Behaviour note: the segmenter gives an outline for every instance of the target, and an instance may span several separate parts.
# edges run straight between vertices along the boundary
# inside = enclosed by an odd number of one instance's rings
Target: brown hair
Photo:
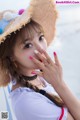
[[[36,32],[43,32],[43,30],[41,26],[35,22],[33,21],[31,21],[31,22],[27,24],[27,25],[20,29],[22,30],[18,31],[17,29],[16,34],[14,33],[11,34],[11,36],[7,36],[6,40],[5,41],[5,42],[0,45],[0,63],[2,68],[4,72],[4,73],[9,74],[11,75],[12,79],[16,78],[17,82],[21,84],[23,86],[24,86],[28,87],[32,89],[36,92],[38,92],[46,96],[48,98],[58,106],[61,107],[65,106],[64,105],[63,101],[58,97],[53,94],[43,91],[42,91],[43,92],[46,94],[41,93],[40,89],[39,91],[38,87],[34,86],[30,83],[27,81],[26,84],[23,80],[23,78],[21,78],[20,74],[14,63],[12,62],[10,58],[13,54],[13,50],[14,46],[16,43],[17,38],[20,34],[20,37],[22,37],[22,41],[24,40],[23,31],[27,31],[27,35],[31,37],[33,37],[33,33],[34,34],[32,30],[34,29]],[[0,87],[1,85],[4,86],[8,85],[8,84],[10,81],[9,76],[8,79],[4,80],[0,82]]]

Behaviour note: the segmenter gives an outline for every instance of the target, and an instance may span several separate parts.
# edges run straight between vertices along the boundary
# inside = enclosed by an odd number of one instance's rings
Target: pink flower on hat
[[[26,11],[24,9],[20,9],[18,13],[20,15],[24,13],[22,12]]]

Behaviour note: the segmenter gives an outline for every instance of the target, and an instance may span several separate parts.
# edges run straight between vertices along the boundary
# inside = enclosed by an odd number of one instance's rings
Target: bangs
[[[26,39],[28,39],[32,40],[33,39],[35,34],[34,35],[35,32],[39,34],[42,33],[44,34],[44,32],[41,26],[37,23],[33,21],[32,21],[29,23],[24,27],[20,30],[19,34],[21,39],[20,40],[21,43],[25,42]]]

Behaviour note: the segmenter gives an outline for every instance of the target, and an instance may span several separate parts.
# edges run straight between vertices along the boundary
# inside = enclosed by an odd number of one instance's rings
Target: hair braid
[[[65,107],[65,105],[61,98],[57,96],[46,91],[38,88],[38,87],[33,85],[27,81],[25,83],[23,79],[22,78],[21,83],[22,85],[29,88],[34,90],[34,91],[39,93],[45,96],[49,99],[55,104],[59,107]]]

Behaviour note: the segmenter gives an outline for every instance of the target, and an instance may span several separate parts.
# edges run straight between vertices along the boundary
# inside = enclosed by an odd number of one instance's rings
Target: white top
[[[26,87],[20,87],[18,88],[17,88],[11,92],[10,93],[11,102],[14,113],[17,119],[18,120],[60,120],[64,119],[62,120],[67,120],[67,110],[65,107],[63,113],[61,108],[56,106],[53,102],[43,95],[39,93],[38,93],[31,89]],[[42,88],[45,90],[49,92],[55,93],[55,92],[52,86],[50,85],[52,84],[47,83],[42,77],[41,80],[44,80],[46,84],[46,87]],[[60,119],[61,114],[63,114],[63,115],[62,119]]]

